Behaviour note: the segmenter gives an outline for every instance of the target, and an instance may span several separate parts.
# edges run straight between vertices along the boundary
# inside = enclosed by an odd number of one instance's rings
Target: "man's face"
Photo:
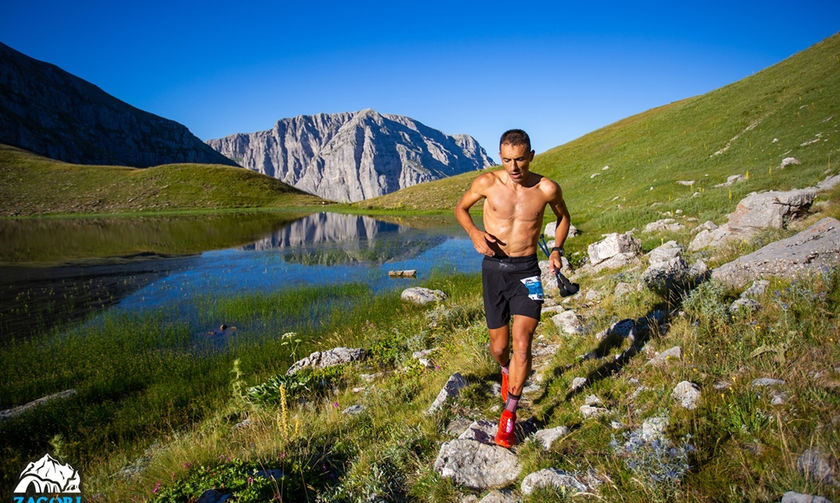
[[[519,184],[523,183],[529,178],[529,165],[534,156],[534,150],[529,151],[525,144],[515,145],[505,143],[500,146],[500,156],[504,168],[513,182]]]

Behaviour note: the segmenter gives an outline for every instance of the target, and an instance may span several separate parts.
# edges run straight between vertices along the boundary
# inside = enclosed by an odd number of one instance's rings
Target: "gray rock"
[[[714,185],[715,188],[727,187],[732,185],[736,183],[742,182],[746,180],[746,178],[744,175],[736,174],[737,175],[732,175],[727,178],[726,182]]]
[[[732,303],[728,309],[730,313],[735,313],[742,309],[748,312],[758,311],[761,307],[761,304],[757,301],[753,299],[749,298],[739,298]]]
[[[693,229],[694,232],[699,231],[707,230],[708,231],[712,231],[718,228],[718,227],[714,222],[710,221],[707,221]]]
[[[560,305],[554,305],[556,306],[543,307],[542,311],[540,311],[544,314],[555,314],[563,312],[567,310],[568,309],[564,306]]]
[[[601,399],[595,395],[593,394],[589,394],[585,399],[584,403],[587,405],[593,406],[598,405],[602,405],[603,403]]]
[[[469,440],[473,440],[490,445],[495,445],[494,439],[497,429],[497,424],[487,420],[479,420],[473,422],[459,435],[458,439]]]
[[[473,424],[473,421],[463,416],[459,416],[454,419],[448,423],[445,429],[446,433],[452,436],[456,437],[460,436],[463,432]]]
[[[810,227],[789,238],[772,243],[758,250],[712,270],[711,277],[729,286],[740,287],[760,277],[767,276],[775,276],[791,278],[808,271],[816,271],[823,266],[834,267],[840,260],[840,221],[833,218],[825,218]]]
[[[292,375],[304,368],[325,368],[364,359],[367,356],[365,350],[361,348],[355,348],[337,347],[327,351],[317,351],[312,353],[308,356],[296,362],[287,370],[286,375]]]
[[[538,442],[547,450],[549,450],[555,441],[569,434],[570,431],[568,427],[564,426],[558,426],[553,428],[538,430],[534,435],[534,439]]]
[[[681,258],[684,248],[675,241],[671,240],[650,251],[648,257],[649,263],[653,265],[654,264],[666,263],[675,258]]]
[[[689,267],[688,276],[696,283],[708,279],[709,271],[707,264],[702,259],[698,259],[696,262]]]
[[[581,414],[585,419],[589,419],[601,416],[609,412],[607,409],[600,407],[595,407],[587,404],[581,406],[579,410]]]
[[[69,389],[64,391],[45,396],[29,402],[20,406],[0,411],[0,422],[20,415],[30,410],[46,404],[53,401],[67,398],[76,394],[78,390],[74,389]]]
[[[637,288],[630,284],[625,282],[619,282],[616,286],[613,294],[617,297],[622,297],[626,295],[630,294],[637,290]]]
[[[556,469],[544,469],[528,474],[523,480],[520,487],[523,494],[529,495],[538,488],[555,488],[562,491],[585,492],[588,490],[587,486],[581,482],[572,474]]]
[[[575,391],[580,389],[587,384],[587,379],[583,377],[575,377],[572,382],[570,386],[570,390]]]
[[[783,192],[773,191],[758,193],[752,193],[740,201],[734,212],[729,215],[727,223],[713,230],[704,230],[697,234],[689,246],[689,250],[697,250],[711,246],[719,246],[727,242],[735,240],[747,240],[754,236],[759,230],[767,228],[783,228],[787,222],[804,214],[813,202],[817,192],[816,188],[808,188]]]
[[[751,385],[754,387],[767,387],[771,386],[784,385],[786,381],[772,378],[757,378],[752,381]]]
[[[546,224],[544,231],[545,235],[553,239],[555,235],[557,221],[553,221]],[[572,224],[570,224],[569,232],[568,233],[567,238],[576,237],[579,233],[578,229]],[[552,248],[554,246],[549,243]]]
[[[681,406],[689,410],[694,410],[701,397],[700,389],[695,384],[688,381],[680,381],[672,392],[672,397],[680,402]]]
[[[254,424],[252,419],[251,418],[247,418],[235,424],[233,428],[234,430],[238,430],[242,429],[247,428]]]
[[[436,348],[432,348],[419,351],[412,352],[412,358],[416,359],[420,364],[427,368],[434,368],[435,365],[428,357],[438,349]]]
[[[349,406],[345,409],[344,409],[342,413],[346,415],[356,415],[360,414],[365,410],[364,406],[357,404]]]
[[[627,318],[614,323],[608,329],[597,335],[598,340],[602,340],[611,337],[618,337],[624,339],[629,339],[634,340],[636,335],[636,325],[635,320]]]
[[[669,259],[665,262],[653,263],[646,269],[642,275],[642,279],[645,284],[650,290],[659,295],[667,298],[671,297],[674,293],[689,287],[693,280],[689,274],[690,269],[681,257],[677,257]]]
[[[641,428],[640,437],[644,442],[651,443],[658,441],[662,442],[666,442],[667,438],[665,434],[669,421],[667,417],[663,416],[657,416],[646,419],[643,423]]]
[[[827,177],[827,178],[820,182],[816,186],[817,190],[822,191],[827,191],[832,189],[840,183],[840,174],[835,175]]]
[[[771,405],[775,406],[782,405],[786,402],[789,397],[788,393],[777,391],[773,391],[771,394]]]
[[[515,496],[512,491],[508,490],[492,490],[480,500],[479,503],[518,503],[519,500]]]
[[[444,442],[434,464],[434,469],[441,477],[451,479],[455,484],[477,490],[502,487],[512,484],[518,478],[521,468],[515,454],[507,449],[497,446],[488,445],[474,440],[460,439]]]
[[[599,273],[608,269],[619,269],[631,266],[636,266],[641,265],[641,261],[639,257],[638,253],[629,253],[620,253],[594,265],[590,265],[583,269],[590,271],[593,273]]]
[[[781,162],[779,168],[779,169],[783,169],[789,166],[796,165],[800,165],[801,163],[799,160],[794,157],[785,157]]]
[[[574,311],[570,310],[558,314],[552,317],[552,321],[562,330],[569,335],[576,335],[583,334],[585,330],[580,318]]]
[[[595,289],[587,289],[584,298],[584,300],[589,301],[594,301],[599,299],[603,296],[603,292],[600,291]]]
[[[375,373],[365,373],[359,374],[359,377],[369,383],[385,375],[381,372],[377,372]]]
[[[798,470],[809,479],[822,484],[831,485],[836,485],[834,463],[830,456],[823,449],[817,447],[808,449],[797,459],[796,465]]]
[[[255,472],[255,476],[278,481],[284,477],[284,473],[282,470],[274,468],[270,468],[268,469],[262,469]]]
[[[202,493],[200,497],[196,501],[196,503],[222,503],[233,497],[233,493],[224,493],[220,491],[214,489],[210,489]]]
[[[568,311],[564,311],[551,317],[551,321],[567,334],[572,335],[578,335],[584,333],[586,330],[578,315],[574,311],[570,310]]]
[[[279,120],[271,130],[245,134],[237,134],[206,142],[215,150],[236,161],[243,167],[280,180],[299,189],[336,201],[351,202],[378,196],[420,183],[493,166],[493,161],[473,138],[467,135],[450,136],[405,116],[380,114],[369,108],[357,112],[303,116]]]
[[[194,163],[236,165],[233,161],[214,151],[181,124],[138,109],[108,94],[98,87],[51,64],[33,59],[0,43],[0,78],[3,99],[0,108],[0,143],[17,146],[44,156],[72,163],[144,167],[175,163]]]
[[[760,279],[754,281],[750,287],[741,293],[740,297],[743,298],[755,297],[763,295],[769,285],[769,281]]]
[[[467,381],[461,374],[456,372],[448,379],[432,404],[426,412],[428,414],[432,414],[441,408],[448,399],[457,397],[462,389],[468,385]]]
[[[783,496],[781,503],[832,503],[831,501],[821,496],[803,494],[791,491],[787,491]]]
[[[678,222],[672,218],[666,218],[653,222],[647,223],[643,231],[647,233],[651,232],[662,231],[678,232],[684,229],[684,225]]]
[[[681,346],[674,346],[662,352],[647,362],[650,365],[657,366],[661,366],[672,361],[681,359]]]
[[[608,234],[603,240],[589,245],[587,250],[591,266],[597,266],[606,261],[617,257],[621,257],[620,261],[625,261],[637,257],[641,251],[641,242],[629,233],[620,234],[616,233]]]
[[[420,305],[424,305],[429,303],[441,301],[446,299],[447,295],[443,292],[439,290],[434,290],[422,287],[411,287],[402,291],[401,296],[402,300],[411,302]]]
[[[770,191],[750,194],[740,201],[735,210],[729,217],[728,223],[735,228],[750,228],[757,229],[774,228],[779,229],[784,227],[787,221],[804,213],[812,204],[817,192],[813,187],[782,192],[778,191]]]
[[[542,342],[535,342],[532,347],[532,357],[535,358],[550,357],[554,355],[559,350],[560,346],[556,344],[550,344]]]

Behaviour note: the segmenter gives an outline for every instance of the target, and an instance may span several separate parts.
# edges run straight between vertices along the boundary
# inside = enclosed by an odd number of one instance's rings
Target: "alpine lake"
[[[417,217],[387,221],[366,216],[320,212],[303,216],[281,213],[176,216],[0,220],[0,332],[3,343],[47,332],[70,322],[95,323],[105,311],[139,314],[165,308],[202,338],[224,325],[243,331],[264,330],[237,319],[205,320],[200,307],[240,296],[267,295],[315,287],[334,287],[351,284],[363,287],[373,294],[414,286],[433,274],[470,273],[480,271],[480,258],[453,217]],[[285,320],[283,330],[292,331],[301,323],[313,323],[310,313],[302,311],[296,319]],[[393,278],[387,273],[398,270],[417,270],[417,278]]]
[[[0,219],[0,408],[7,411],[36,399],[71,389],[73,394],[0,421],[0,430],[9,455],[2,465],[2,472],[14,475],[27,461],[61,445],[65,455],[83,467],[110,461],[108,450],[130,459],[161,433],[199,420],[230,398],[230,382],[241,375],[247,386],[280,372],[311,351],[354,343],[329,334],[348,333],[348,322],[360,326],[400,314],[400,310],[416,308],[399,300],[401,290],[439,279],[477,278],[481,259],[453,217],[441,216],[377,219],[366,216],[331,213],[296,214],[279,211],[168,216]],[[417,269],[417,278],[391,278],[388,271]],[[1,480],[4,487],[14,482],[12,475]]]

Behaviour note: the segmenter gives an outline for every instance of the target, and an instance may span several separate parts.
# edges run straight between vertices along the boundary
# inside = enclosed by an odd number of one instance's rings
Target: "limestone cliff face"
[[[140,110],[109,95],[96,86],[51,64],[36,60],[0,43],[0,142],[22,148],[54,159],[81,164],[103,164],[142,167],[164,164],[189,162],[234,165],[232,161],[214,151],[181,124]]]
[[[321,114],[282,119],[271,130],[245,134],[237,134],[207,142],[211,147],[244,167],[275,178],[301,189],[335,201],[352,202],[379,196],[416,184],[491,166],[493,161],[473,138],[467,135],[450,136],[407,117],[396,115],[380,114],[369,108],[355,113]]]

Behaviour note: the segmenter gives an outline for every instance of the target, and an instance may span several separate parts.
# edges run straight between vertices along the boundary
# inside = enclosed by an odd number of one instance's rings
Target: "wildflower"
[[[339,403],[337,402],[333,402],[332,405],[333,408],[337,408],[339,407]]]
[[[441,369],[440,365],[435,365],[435,370],[439,370]]]
[[[188,462],[186,462],[181,465],[186,469],[190,469],[192,465]]]
[[[253,484],[254,480],[252,477],[248,477],[247,480],[247,484],[249,485]]]
[[[153,494],[156,494],[159,490],[161,486],[161,482],[159,481],[157,481],[154,488],[153,489]]]

